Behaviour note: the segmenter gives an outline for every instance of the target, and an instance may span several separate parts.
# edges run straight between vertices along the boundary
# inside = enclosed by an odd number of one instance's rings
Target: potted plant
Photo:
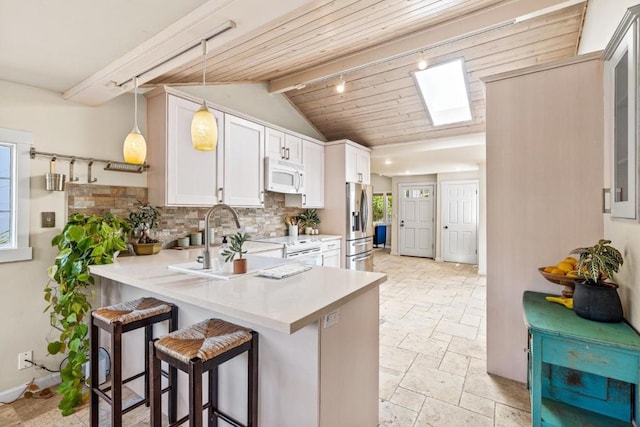
[[[139,202],[140,204],[135,212],[129,213],[129,221],[134,238],[133,247],[137,255],[148,255],[158,253],[162,247],[162,243],[157,240],[150,237],[149,232],[157,226],[160,215],[158,208]]]
[[[320,223],[320,219],[316,209],[310,208],[304,210],[300,213],[298,217],[306,228],[305,231],[306,234],[312,234],[317,225]]]
[[[56,391],[64,396],[58,406],[64,416],[72,414],[83,401],[83,386],[85,382],[83,366],[88,360],[89,345],[88,326],[84,321],[91,308],[86,289],[95,282],[90,273],[90,265],[111,263],[118,252],[126,249],[126,237],[130,227],[126,220],[107,213],[101,217],[93,215],[73,214],[60,234],[53,238],[52,245],[58,247],[59,251],[52,266],[48,268],[49,281],[44,290],[44,299],[49,303],[44,312],[50,311],[50,325],[60,332],[58,340],[49,343],[47,349],[50,354],[67,354],[67,364],[61,368],[60,375],[62,381]]]
[[[612,278],[613,274],[618,272],[620,267],[623,263],[622,255],[617,249],[610,245],[610,240],[601,239],[594,246],[574,249],[571,253],[579,255],[577,274],[581,279],[576,280],[573,298],[574,310],[578,316],[591,320],[614,323],[623,320],[623,310],[617,290],[618,285],[606,281]]]
[[[251,236],[247,233],[238,232],[232,236],[228,248],[223,251],[222,254],[225,258],[225,262],[229,262],[233,260],[233,272],[236,274],[243,274],[247,272],[247,259],[242,257],[247,251],[242,249],[244,244]],[[239,255],[239,259],[234,259],[237,253]]]

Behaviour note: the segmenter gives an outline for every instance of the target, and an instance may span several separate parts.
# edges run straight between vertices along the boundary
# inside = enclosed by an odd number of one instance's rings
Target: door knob
[[[445,224],[444,229],[448,229],[448,225],[447,227]]]
[[[400,226],[403,227],[404,225],[404,221],[403,219],[400,223]]]

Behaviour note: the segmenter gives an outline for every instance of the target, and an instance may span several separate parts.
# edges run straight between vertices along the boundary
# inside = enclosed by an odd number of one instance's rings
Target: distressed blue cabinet
[[[526,291],[523,296],[524,317],[529,333],[528,387],[530,391],[533,426],[631,426],[633,420],[640,426],[639,409],[640,392],[637,388],[640,374],[640,336],[625,322],[614,324],[601,323],[582,319],[563,306],[545,301],[545,294]]]

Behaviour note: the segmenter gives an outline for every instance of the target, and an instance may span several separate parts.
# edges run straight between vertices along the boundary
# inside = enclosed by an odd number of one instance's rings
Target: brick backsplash
[[[67,184],[68,213],[102,214],[110,212],[121,217],[128,217],[130,211],[134,211],[140,202],[146,203],[148,195],[147,188],[137,187],[110,186],[87,184]],[[297,215],[302,209],[284,207],[284,194],[279,193],[265,192],[265,208],[236,208],[242,226],[254,237],[264,237],[283,236],[287,234],[287,227],[284,221],[284,217]],[[165,247],[174,246],[176,239],[198,230],[199,220],[203,220],[208,208],[180,207],[161,207],[158,227],[151,232],[152,236],[162,241]],[[219,217],[213,219],[211,226],[215,229],[216,242],[220,243],[221,235],[234,233],[236,231],[229,213],[222,211]]]

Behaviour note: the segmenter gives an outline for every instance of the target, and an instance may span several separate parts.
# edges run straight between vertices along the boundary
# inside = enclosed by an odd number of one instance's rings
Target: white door
[[[477,264],[478,260],[477,249],[478,205],[478,182],[443,182],[441,195],[442,211],[442,238],[443,260],[449,262],[455,262],[473,264]]]
[[[232,206],[247,207],[251,206],[264,207],[264,161],[265,129],[262,125],[225,113],[225,143],[224,154],[225,160],[223,198],[225,203]]]
[[[399,253],[405,255],[424,257],[434,257],[434,220],[435,198],[434,190],[435,188],[433,184],[400,184],[398,189],[399,199]]]

